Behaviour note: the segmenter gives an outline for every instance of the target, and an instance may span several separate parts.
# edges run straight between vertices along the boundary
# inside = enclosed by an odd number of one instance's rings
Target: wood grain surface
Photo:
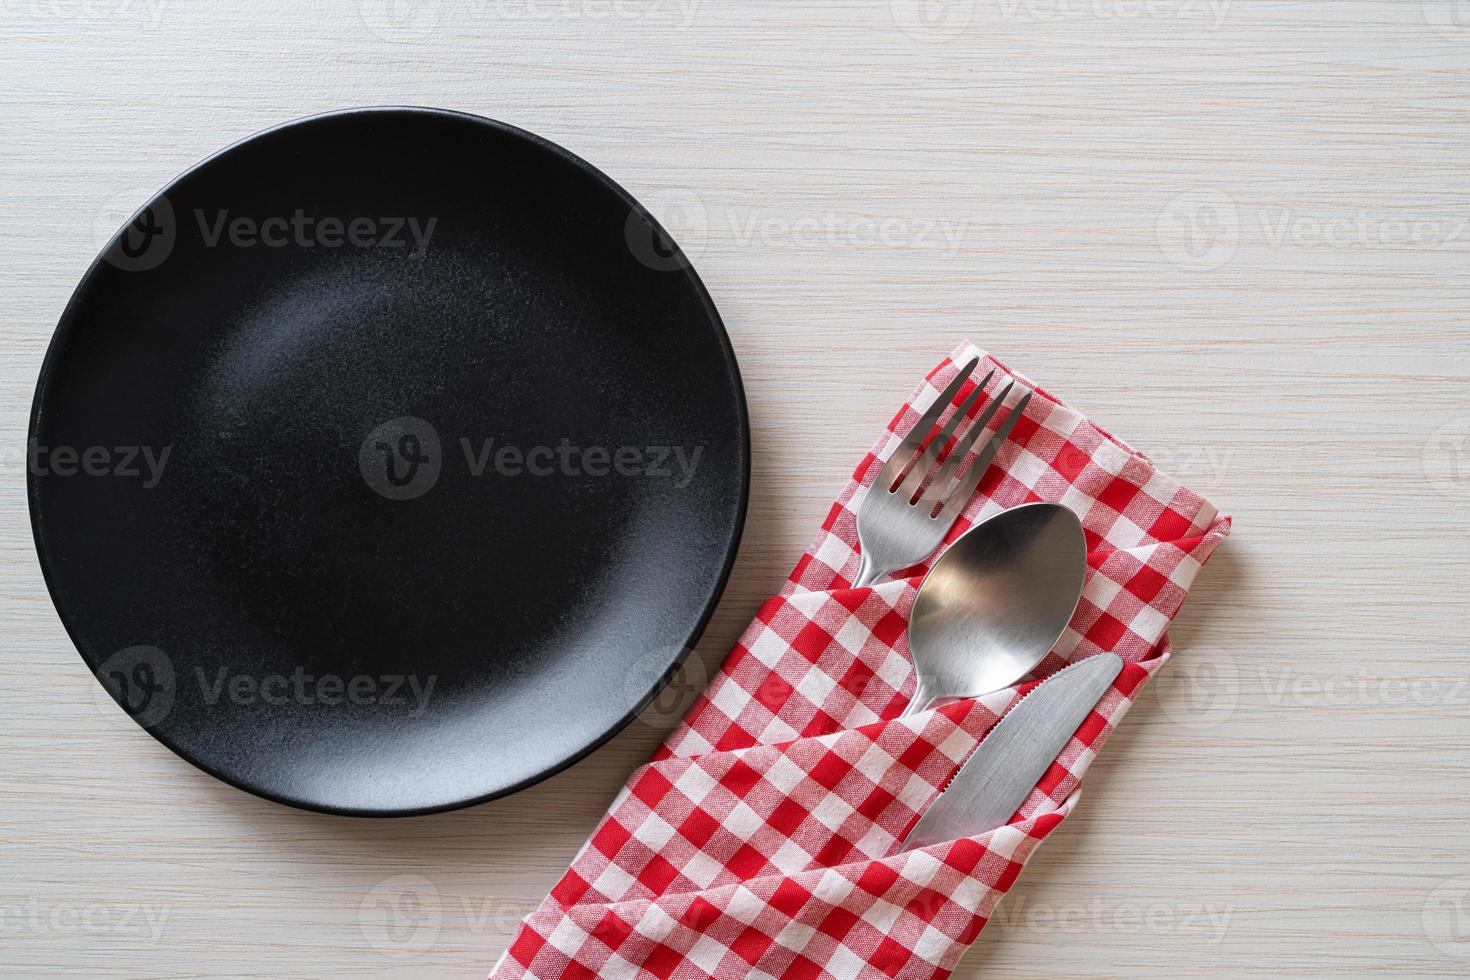
[[[386,822],[326,817],[263,802],[215,781],[169,753],[104,700],[58,623],[34,557],[24,492],[25,427],[36,375],[58,315],[103,236],[174,174],[227,143],[293,116],[358,104],[443,105],[500,118],[556,140],[609,173],[675,227],[726,319],[750,395],[755,454],[752,506],[735,574],[697,656],[712,666],[795,561],[850,469],[913,381],[964,336],[997,353],[1153,457],[1237,519],[1176,623],[1177,658],[1136,707],[1091,773],[1083,805],[1033,861],[957,975],[1047,977],[1465,975],[1470,972],[1470,693],[1467,528],[1470,475],[1470,4],[1460,0],[979,0],[943,3],[912,0],[342,0],[309,4],[247,0],[5,0],[0,27],[0,211],[3,227],[0,404],[5,479],[0,484],[0,971],[12,976],[472,977],[484,973],[575,852],[616,790],[669,726],[671,710],[655,710],[573,769],[512,798],[447,815]]]

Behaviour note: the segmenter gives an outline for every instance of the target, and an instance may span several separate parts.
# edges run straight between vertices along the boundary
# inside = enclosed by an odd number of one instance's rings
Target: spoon
[[[1032,671],[1060,637],[1080,600],[1086,569],[1086,545],[1080,521],[1070,509],[1053,503],[1032,503],[1008,509],[970,529],[947,550],[923,579],[914,603],[909,628],[909,644],[919,684],[903,715],[914,714],[942,701],[971,697],[1008,687]]]

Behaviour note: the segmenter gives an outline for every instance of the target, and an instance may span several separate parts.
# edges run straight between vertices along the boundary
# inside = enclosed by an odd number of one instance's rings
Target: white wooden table
[[[1043,847],[961,968],[959,976],[1470,974],[1470,610],[1470,395],[1470,4],[1460,0],[978,0],[974,2],[626,0],[344,0],[314,4],[164,0],[6,0],[0,26],[0,214],[4,215],[0,344],[4,453],[0,658],[0,972],[21,976],[477,976],[570,859],[616,789],[659,739],[663,719],[637,724],[573,769],[513,798],[452,814],[393,822],[323,817],[259,801],[193,770],[104,703],[54,615],[33,552],[24,495],[23,445],[33,384],[53,325],[104,231],[184,167],[236,138],[298,115],[358,104],[431,104],[482,113],[537,131],[591,160],[676,225],[726,320],[747,381],[756,454],[752,506],[735,576],[698,655],[713,664],[794,562],[852,465],[914,379],[965,335],[1007,359],[1160,461],[1236,517],[1236,529],[1204,572],[1173,633],[1178,653],[1093,769],[1082,809]]]

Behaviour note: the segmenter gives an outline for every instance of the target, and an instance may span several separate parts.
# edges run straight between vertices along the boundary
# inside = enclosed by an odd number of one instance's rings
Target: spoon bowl
[[[1033,669],[1060,638],[1080,599],[1086,570],[1086,544],[1080,521],[1070,509],[1053,503],[1032,503],[1008,509],[972,528],[945,552],[923,580],[915,600],[909,626],[910,648],[919,683],[904,715],[915,713],[942,701],[980,695],[1012,685]]]

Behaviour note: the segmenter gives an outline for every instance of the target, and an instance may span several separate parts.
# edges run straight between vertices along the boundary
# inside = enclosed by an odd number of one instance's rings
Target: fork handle
[[[856,588],[862,588],[871,586],[883,574],[883,570],[876,568],[868,552],[861,552],[859,569],[851,587]]]

